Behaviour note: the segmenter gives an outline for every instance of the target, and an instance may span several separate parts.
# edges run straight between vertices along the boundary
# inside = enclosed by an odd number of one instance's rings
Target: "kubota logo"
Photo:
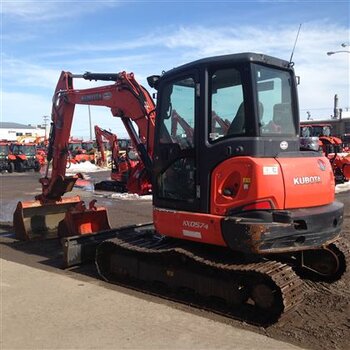
[[[319,176],[305,176],[303,177],[294,177],[293,181],[294,183],[294,185],[304,185],[309,184],[320,183],[321,181],[321,177]]]

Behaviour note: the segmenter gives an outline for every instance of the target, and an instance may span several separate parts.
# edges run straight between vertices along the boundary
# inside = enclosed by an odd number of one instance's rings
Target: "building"
[[[11,122],[0,122],[0,139],[2,139],[12,141],[17,141],[19,137],[27,136],[30,137],[45,136],[45,127],[40,125],[37,126],[27,125]]]
[[[350,135],[350,118],[343,118],[339,119],[333,119],[313,120],[301,121],[300,124],[301,126],[310,125],[329,125],[331,128],[331,135],[343,139],[344,135]]]

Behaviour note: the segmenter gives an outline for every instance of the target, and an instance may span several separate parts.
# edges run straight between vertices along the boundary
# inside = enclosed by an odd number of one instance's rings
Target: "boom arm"
[[[153,157],[155,120],[155,105],[147,90],[135,80],[133,73],[122,72],[117,74],[101,73],[96,74],[88,73],[81,75],[73,75],[72,73],[63,71],[58,81],[53,99],[51,128],[48,152],[48,163],[52,162],[52,173],[49,179],[47,171],[44,178],[40,179],[42,186],[42,194],[36,198],[43,202],[53,200],[60,200],[64,193],[72,190],[77,177],[65,177],[68,149],[68,143],[76,104],[102,106],[109,107],[113,116],[121,118],[132,142],[136,147],[146,171],[150,171]],[[83,78],[87,80],[100,80],[115,81],[114,84],[95,88],[75,90],[73,84],[73,78]],[[137,134],[132,122],[135,122],[139,129]]]
[[[95,128],[95,132],[96,140],[98,148],[101,153],[101,159],[103,163],[106,161],[105,150],[103,141],[102,137],[104,137],[109,143],[111,147],[112,154],[112,158],[114,161],[119,154],[119,149],[117,136],[114,134],[104,129],[102,129],[96,125],[95,124],[94,130]]]
[[[172,111],[171,122],[171,135],[172,137],[176,137],[178,130],[177,131],[178,124],[180,125],[186,134],[189,138],[193,139],[194,133],[194,131],[192,127],[188,124],[186,120],[181,117],[177,112],[178,111],[174,110]]]

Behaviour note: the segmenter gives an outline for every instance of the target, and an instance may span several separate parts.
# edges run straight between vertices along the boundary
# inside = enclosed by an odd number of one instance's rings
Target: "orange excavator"
[[[110,150],[112,154],[112,158],[119,156],[119,152],[118,139],[116,135],[107,130],[101,128],[97,125],[94,126],[96,144],[98,152],[100,152],[99,156],[97,159],[97,165],[107,167],[108,163],[106,152],[106,146],[109,145],[108,149]]]
[[[127,184],[128,191],[134,193],[142,193],[142,189],[148,193],[149,189],[142,184],[151,182],[151,169],[153,153],[153,145],[154,131],[155,105],[147,90],[137,83],[133,75],[125,72],[111,75],[107,74],[95,75],[87,73],[82,76],[75,76],[68,72],[62,72],[53,97],[52,119],[47,156],[48,163],[44,177],[39,180],[42,186],[42,193],[35,197],[35,201],[29,202],[19,202],[14,214],[14,226],[17,238],[24,240],[81,234],[86,234],[110,228],[105,208],[97,208],[92,201],[87,208],[78,196],[63,199],[64,194],[72,190],[77,179],[82,175],[66,176],[66,165],[69,160],[72,141],[70,137],[71,128],[76,104],[95,105],[110,107],[113,116],[120,117],[134,145],[137,145],[137,151],[141,160],[132,170],[130,176],[131,180]],[[73,85],[73,78],[93,79],[114,80],[115,84],[98,88],[74,90]],[[139,128],[138,134],[132,122],[133,120]],[[49,171],[50,165],[52,169],[49,177]]]
[[[120,283],[160,283],[172,289],[182,288],[194,291],[197,296],[223,300],[241,315],[251,315],[256,323],[267,324],[274,322],[298,305],[303,298],[302,277],[331,282],[340,279],[346,269],[350,251],[341,239],[343,204],[334,200],[334,179],[330,163],[321,153],[299,150],[299,118],[296,81],[291,62],[261,54],[243,53],[203,59],[175,68],[161,75],[148,77],[148,84],[157,90],[157,107],[145,88],[138,84],[132,73],[88,73],[79,76],[63,71],[55,92],[48,159],[52,164],[52,174],[41,179],[43,190],[36,202],[22,203],[15,213],[15,220],[37,216],[36,209],[51,213],[63,206],[67,212],[59,225],[65,236],[79,234],[63,240],[64,254],[67,265],[74,265],[95,257],[98,271],[105,280]],[[63,194],[71,190],[77,178],[65,176],[68,142],[75,104],[99,105],[109,107],[113,116],[121,119],[140,157],[139,165],[131,176],[153,179],[153,223],[108,230],[97,217],[90,216],[96,209],[92,203],[87,209],[81,204],[67,210],[67,206],[78,203],[73,199],[62,199]],[[191,127],[194,133],[172,135],[172,116],[174,109]],[[73,90],[73,79],[79,79],[111,81],[111,85],[82,90]],[[230,125],[223,133],[213,129],[212,114],[214,110],[229,119]],[[134,129],[133,122],[137,125],[139,133]]]
[[[107,130],[101,128],[95,125],[95,133],[97,146],[101,156],[100,158],[102,164],[106,164],[107,160],[104,147],[103,138],[108,141],[112,153],[111,172],[111,180],[105,180],[95,184],[95,190],[109,190],[120,192],[127,192],[129,187],[139,190],[140,194],[145,194],[143,188],[147,186],[149,190],[146,192],[151,192],[151,185],[146,178],[147,183],[143,184],[144,187],[130,184],[135,179],[129,177],[135,167],[138,167],[139,159],[137,153],[131,147],[121,154],[119,146],[120,143],[116,135]]]

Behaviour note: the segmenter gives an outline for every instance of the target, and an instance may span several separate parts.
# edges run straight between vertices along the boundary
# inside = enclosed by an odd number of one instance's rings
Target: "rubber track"
[[[117,237],[103,242],[97,249],[96,254],[96,263],[98,271],[102,278],[109,282],[118,282],[118,278],[109,273],[110,264],[109,257],[116,251],[120,250],[138,253],[143,253],[139,256],[166,255],[170,266],[175,262],[171,253],[175,253],[176,258],[184,259],[189,259],[200,265],[204,270],[213,269],[219,273],[222,272],[230,275],[230,281],[235,282],[236,279],[240,280],[244,279],[252,285],[252,281],[264,281],[271,285],[272,283],[280,293],[275,293],[275,297],[282,298],[278,301],[282,306],[275,315],[271,314],[268,318],[266,310],[254,306],[258,321],[248,320],[248,322],[265,325],[261,323],[272,324],[292,310],[303,301],[304,293],[303,283],[290,266],[280,262],[268,260],[245,264],[239,263],[232,263],[232,259],[227,257],[223,257],[210,247],[205,246],[186,241],[180,241],[167,238],[163,239],[158,235],[151,233],[139,235],[137,232],[133,234],[120,234],[116,233]],[[227,315],[232,317],[228,311]],[[259,319],[264,319],[263,323]]]
[[[344,273],[349,273],[350,268],[349,270],[348,264],[350,263],[350,245],[343,239],[339,239],[331,244],[331,246],[335,246],[338,251],[343,255],[343,259],[340,260],[343,261],[344,261],[343,272]]]

